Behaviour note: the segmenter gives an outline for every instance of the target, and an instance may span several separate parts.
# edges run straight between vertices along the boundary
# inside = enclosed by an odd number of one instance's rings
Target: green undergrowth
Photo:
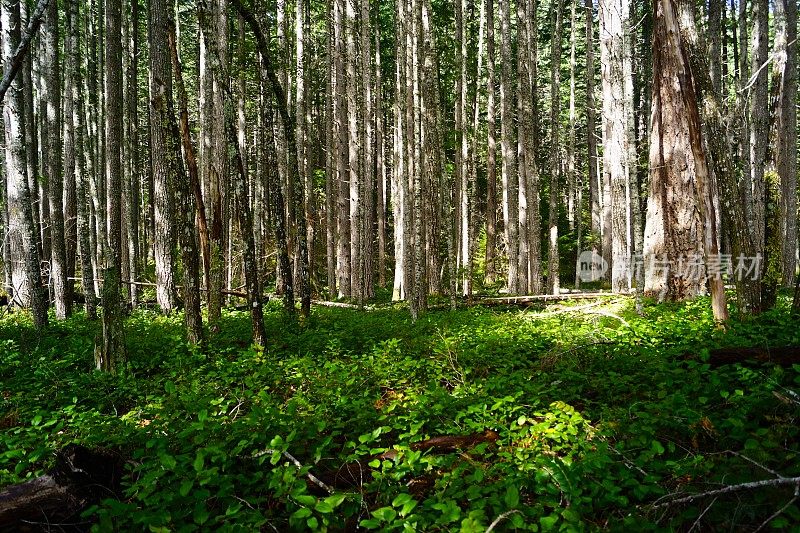
[[[710,530],[787,529],[800,522],[797,502],[776,514],[793,496],[794,487],[766,487],[656,508],[676,497],[746,482],[799,475],[800,368],[756,364],[709,366],[708,350],[721,347],[800,346],[800,331],[783,299],[776,310],[722,330],[714,327],[707,299],[680,305],[645,305],[644,316],[637,316],[629,299],[566,303],[530,310],[472,308],[430,311],[414,324],[404,309],[364,311],[315,307],[312,318],[300,324],[283,316],[277,301],[266,308],[268,347],[248,346],[249,317],[243,312],[224,312],[219,332],[203,353],[185,346],[180,318],[137,312],[126,323],[129,371],[116,377],[92,371],[94,343],[100,326],[79,316],[54,325],[46,335],[37,337],[25,315],[7,315],[0,323],[0,487],[40,475],[52,465],[54,451],[70,443],[115,450],[127,459],[122,499],[106,499],[83,514],[96,531],[302,530],[485,531],[494,522],[494,531],[667,530],[697,528]],[[414,450],[413,442],[439,436],[476,434],[495,431],[497,438],[460,451]],[[329,494],[308,480],[309,473],[333,484],[334,473],[348,471],[351,484]],[[393,457],[376,457],[393,448]]]

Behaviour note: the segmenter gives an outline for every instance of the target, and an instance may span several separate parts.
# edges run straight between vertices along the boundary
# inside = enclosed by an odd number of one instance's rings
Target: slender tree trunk
[[[604,181],[611,184],[610,206],[611,216],[611,240],[612,246],[611,267],[612,291],[617,292],[626,292],[632,287],[630,218],[629,214],[631,206],[630,190],[629,143],[633,140],[630,130],[633,108],[628,92],[629,84],[630,66],[625,64],[632,58],[626,52],[626,30],[629,24],[630,6],[627,0],[601,1],[600,8],[602,82],[603,90],[603,163]]]
[[[569,225],[571,231],[575,229],[576,224],[580,226],[580,210],[578,206],[576,214],[576,202],[577,192],[579,188],[576,183],[575,159],[576,121],[576,80],[575,73],[577,40],[576,25],[576,1],[571,3],[570,22],[570,56],[569,71],[570,75],[569,112],[569,128],[567,142],[567,184],[568,188],[567,205],[567,217]],[[579,254],[580,245],[579,241],[577,245]]]
[[[135,283],[140,277],[140,242],[139,238],[140,226],[140,157],[138,111],[139,94],[138,90],[139,34],[139,0],[131,0],[127,42],[127,57],[125,105],[126,109],[125,152],[124,202],[125,214],[125,230],[127,238],[128,279]],[[138,286],[132,282],[129,286],[131,306],[135,308],[138,304]]]
[[[63,114],[61,122],[63,126],[63,174],[64,186],[63,190],[65,233],[65,271],[66,283],[65,290],[69,308],[71,309],[74,295],[74,282],[77,245],[76,220],[77,216],[75,171],[76,161],[74,124],[72,119],[76,102],[73,98],[73,85],[75,78],[73,71],[77,68],[79,59],[78,50],[77,29],[78,21],[72,7],[73,1],[68,1],[65,11],[66,25],[66,37],[64,49],[64,75],[62,96],[63,100],[62,106]]]
[[[549,243],[549,270],[548,281],[549,289],[552,294],[558,294],[560,289],[559,268],[559,249],[558,238],[560,163],[561,158],[559,137],[560,123],[559,119],[560,107],[560,74],[561,36],[563,0],[558,0],[556,10],[553,14],[554,26],[551,43],[551,96],[550,137],[551,141],[550,180]]]
[[[361,302],[374,296],[374,226],[375,156],[374,144],[375,130],[375,116],[373,75],[371,10],[369,0],[360,0],[360,48],[361,70],[361,91],[364,111],[360,126],[361,150],[361,223],[360,256]]]
[[[336,137],[336,172],[338,188],[337,200],[338,204],[338,229],[337,268],[339,281],[338,285],[340,297],[350,297],[352,293],[351,288],[351,213],[349,180],[347,166],[350,159],[349,153],[348,130],[348,100],[346,96],[345,59],[346,48],[345,43],[344,0],[334,0],[334,34],[335,58],[334,117]]]
[[[486,244],[485,258],[486,272],[486,284],[495,284],[497,273],[496,268],[497,210],[496,139],[496,120],[495,97],[496,93],[495,52],[494,0],[486,0],[487,54],[487,165]]]
[[[386,211],[387,199],[387,179],[386,150],[385,143],[386,139],[383,100],[384,96],[381,65],[380,31],[374,31],[375,82],[375,111],[376,133],[377,192],[376,205],[377,233],[377,254],[378,286],[385,289],[386,281],[386,237],[387,215]]]
[[[41,331],[48,326],[46,291],[42,285],[39,258],[30,199],[25,150],[24,113],[24,96],[21,77],[16,77],[4,99],[6,197],[8,216],[5,239],[9,258],[13,264],[11,268],[12,295],[18,305],[31,305],[35,327]],[[20,19],[19,2],[12,0],[2,0],[2,29],[3,57],[11,57],[20,40]]]
[[[96,297],[92,264],[93,255],[90,240],[91,227],[89,219],[89,199],[87,193],[87,174],[85,161],[90,158],[84,157],[84,153],[89,151],[85,142],[85,105],[83,95],[83,80],[77,62],[75,66],[71,71],[72,79],[72,92],[70,96],[74,102],[73,107],[72,121],[75,140],[75,153],[74,176],[77,218],[76,220],[78,244],[78,250],[80,258],[81,280],[87,318],[96,319]],[[72,19],[75,26],[70,36],[78,46],[80,42],[78,26],[80,20],[79,2],[70,2],[69,8],[72,13]],[[79,47],[74,49],[76,54],[75,61],[79,59]],[[65,115],[65,121],[71,118]]]
[[[50,0],[42,26],[43,44],[43,61],[45,68],[45,93],[43,97],[46,102],[46,116],[42,119],[46,120],[48,162],[46,173],[48,181],[49,217],[52,251],[50,262],[50,275],[57,319],[65,319],[71,312],[71,303],[67,288],[67,273],[63,194],[64,188],[62,169],[61,72],[59,56],[59,39],[58,0]]]
[[[751,71],[755,77],[750,102],[750,116],[752,120],[750,130],[750,184],[752,196],[752,223],[757,250],[763,250],[765,245],[765,199],[764,176],[769,136],[768,77],[768,68],[762,68],[768,58],[768,47],[769,41],[768,28],[769,6],[768,0],[753,0],[753,29],[751,45],[752,62]]]
[[[532,80],[535,75],[532,71],[532,66],[536,64],[537,47],[529,32],[531,26],[526,22],[530,14],[530,2],[521,1],[516,4],[517,20],[517,77],[518,81],[517,104],[517,165],[518,251],[516,259],[517,292],[526,295],[529,291],[529,277],[528,273],[530,240],[528,229],[528,216],[530,195],[528,188],[534,177],[536,162],[536,156],[533,144],[534,129]]]
[[[510,14],[510,0],[500,0],[499,5],[501,20],[501,58],[502,64],[500,85],[501,127],[501,141],[502,159],[501,172],[503,204],[503,217],[508,259],[508,291],[513,294],[518,293],[518,278],[517,257],[519,253],[518,186],[514,134],[514,114],[513,110],[514,92],[511,56],[512,40]]]
[[[336,200],[334,194],[336,187],[336,179],[335,175],[336,167],[336,144],[334,122],[336,118],[334,106],[335,68],[335,45],[334,41],[333,0],[327,0],[326,7],[327,45],[325,110],[326,132],[326,151],[325,194],[327,279],[328,292],[329,298],[334,298],[336,294],[336,241],[337,237],[336,228]]]
[[[601,233],[600,184],[598,174],[598,161],[596,127],[596,113],[594,93],[595,72],[594,61],[594,28],[592,0],[585,0],[586,77],[585,79],[586,87],[587,140],[587,163],[588,169],[587,176],[589,183],[589,199],[591,219],[591,231],[593,240],[598,239]]]
[[[96,350],[97,368],[112,373],[123,369],[126,362],[126,352],[121,299],[121,271],[122,239],[121,224],[123,115],[122,42],[121,22],[122,17],[121,0],[106,0],[105,19],[105,58],[106,80],[105,100],[106,112],[106,187],[108,203],[108,239],[104,264],[102,300],[103,310],[103,343],[101,351]]]

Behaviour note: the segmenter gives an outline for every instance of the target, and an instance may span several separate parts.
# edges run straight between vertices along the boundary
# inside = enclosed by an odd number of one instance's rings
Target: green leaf
[[[161,452],[159,456],[161,463],[165,468],[170,470],[175,468],[177,462],[174,457],[168,454]]]
[[[346,494],[337,493],[325,498],[324,501],[333,508],[336,508],[344,502],[346,498]]]
[[[203,470],[204,464],[204,456],[202,452],[198,451],[195,459],[193,462],[193,466],[196,472],[199,472]]]
[[[173,381],[169,380],[165,382],[164,387],[165,392],[169,394],[175,394],[177,389],[175,384]]]
[[[306,507],[302,507],[293,512],[289,519],[296,519],[298,520],[306,518],[312,515],[312,511]]]
[[[397,513],[395,510],[390,507],[382,507],[372,512],[373,516],[385,522],[392,522],[397,515]]]
[[[179,490],[179,494],[184,497],[188,495],[192,488],[194,483],[193,480],[184,480],[181,484]]]
[[[317,503],[317,499],[313,496],[306,494],[301,494],[293,497],[295,500],[302,505],[307,506],[313,506]]]
[[[504,499],[504,500],[508,508],[516,508],[519,504],[519,492],[516,486],[512,485],[508,485]]]
[[[665,451],[665,450],[662,444],[657,440],[653,440],[651,444],[651,450],[657,454],[658,455],[662,455]]]
[[[331,513],[334,509],[332,505],[323,500],[317,502],[315,506],[315,510],[320,513],[323,514]]]
[[[558,515],[550,515],[548,516],[544,516],[540,518],[540,522],[543,531],[549,531],[555,526],[559,519]]]
[[[318,528],[318,521],[316,517],[312,517],[307,520],[307,524],[310,529],[315,530]]]

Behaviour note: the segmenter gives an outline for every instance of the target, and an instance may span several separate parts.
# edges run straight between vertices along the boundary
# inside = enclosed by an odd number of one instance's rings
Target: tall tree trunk
[[[765,200],[764,175],[769,136],[768,77],[768,69],[763,68],[768,58],[768,47],[769,41],[768,28],[769,6],[768,0],[753,0],[753,28],[751,44],[751,71],[754,77],[749,112],[751,120],[750,131],[750,188],[752,196],[752,223],[757,250],[763,250],[765,245]]]
[[[491,285],[495,283],[497,273],[496,268],[497,211],[496,138],[496,120],[495,97],[496,93],[495,54],[494,0],[486,0],[487,55],[487,166],[486,243],[485,259],[486,271],[486,283]]]
[[[172,97],[171,86],[171,71],[167,46],[167,20],[172,7],[163,2],[153,2],[150,9],[149,32],[150,57],[149,84],[150,104],[149,108],[150,120],[151,167],[153,178],[155,229],[153,236],[155,263],[157,301],[163,313],[171,313],[176,307],[174,252],[176,239],[175,220],[175,176],[169,162],[173,155],[168,137],[169,133],[168,108]]]
[[[72,78],[72,92],[70,96],[74,102],[73,107],[72,121],[75,138],[75,150],[76,158],[74,166],[74,177],[77,215],[76,224],[76,232],[78,240],[78,250],[80,258],[81,280],[87,318],[96,319],[96,297],[92,264],[93,254],[90,241],[91,226],[89,218],[89,197],[88,199],[86,161],[91,160],[88,156],[89,150],[85,141],[85,108],[83,86],[83,81],[78,63],[71,71]],[[70,2],[69,8],[72,13],[72,19],[75,26],[71,34],[76,44],[80,43],[78,24],[80,20],[79,2]],[[80,49],[75,48],[75,60],[78,61]],[[71,118],[65,115],[65,121]]]
[[[140,273],[140,242],[139,238],[140,224],[140,158],[138,112],[138,94],[139,30],[139,0],[130,0],[130,17],[127,31],[126,80],[125,104],[126,112],[125,147],[125,173],[123,185],[124,189],[125,231],[127,235],[127,269],[130,282],[129,289],[131,306],[135,308],[138,304],[138,285],[132,282],[138,281]]]
[[[378,286],[385,289],[386,281],[386,237],[387,215],[386,211],[387,199],[387,178],[386,151],[385,144],[386,140],[384,111],[383,104],[383,82],[381,64],[380,31],[375,30],[374,35],[375,83],[375,111],[376,133],[377,192],[376,205],[377,235],[377,254]]]
[[[57,319],[65,319],[71,312],[71,301],[68,296],[65,231],[63,205],[64,184],[62,171],[61,106],[61,73],[59,55],[59,35],[58,4],[57,0],[50,0],[42,27],[43,41],[43,64],[45,71],[45,93],[43,97],[46,102],[46,116],[42,119],[46,121],[48,162],[46,173],[48,184],[49,218],[52,252],[50,260],[50,275]]]
[[[630,178],[629,153],[632,134],[629,130],[632,117],[632,95],[628,94],[629,82],[626,78],[630,73],[630,55],[626,53],[627,43],[626,30],[629,25],[630,5],[626,0],[600,1],[601,53],[603,100],[603,165],[604,181],[611,184],[611,195],[610,199],[612,248],[611,265],[612,291],[617,292],[627,292],[632,286],[630,254],[631,244],[629,211],[631,206],[629,188]]]
[[[773,89],[776,93],[774,104],[774,119],[771,151],[773,155],[775,170],[778,176],[779,186],[778,202],[780,255],[781,272],[784,284],[791,287],[794,283],[796,264],[797,242],[797,124],[797,6],[796,2],[788,0],[776,0],[774,13],[775,23],[775,60],[773,70]]]
[[[348,125],[348,101],[346,95],[347,82],[345,76],[345,66],[346,42],[344,16],[344,0],[333,0],[335,57],[334,118],[336,137],[336,172],[338,188],[337,194],[338,227],[337,268],[339,281],[338,286],[340,297],[350,297],[352,293],[351,288],[351,215],[349,179],[347,167],[349,159]]]
[[[106,80],[105,95],[106,117],[106,187],[108,204],[108,240],[104,262],[102,301],[103,311],[103,344],[96,361],[98,369],[112,373],[123,368],[126,361],[126,352],[121,299],[121,270],[122,240],[121,223],[123,115],[122,42],[121,21],[122,17],[121,0],[106,0],[105,21],[105,66]]]
[[[518,293],[526,295],[529,291],[529,277],[528,273],[530,240],[528,229],[528,212],[533,206],[529,204],[530,195],[528,188],[534,177],[536,165],[536,156],[533,144],[534,129],[532,80],[535,75],[531,68],[536,64],[536,44],[529,32],[532,26],[526,23],[530,14],[529,6],[531,2],[521,1],[516,4],[517,24],[517,77],[518,81],[517,102],[517,166],[518,250],[516,260],[516,288]]]
[[[551,96],[550,137],[551,138],[549,224],[549,268],[548,281],[549,289],[552,294],[558,294],[560,289],[559,268],[559,250],[558,239],[560,163],[561,159],[559,135],[560,125],[559,117],[560,109],[560,74],[561,36],[563,0],[558,0],[556,10],[553,14],[554,26],[551,43]]]
[[[8,213],[8,222],[5,239],[9,250],[8,257],[12,262],[12,295],[18,305],[31,305],[35,327],[41,331],[48,326],[46,291],[42,285],[36,233],[31,206],[25,150],[24,113],[24,97],[21,77],[17,76],[13,82],[4,100],[6,198]],[[19,2],[15,0],[2,0],[2,31],[3,57],[11,57],[20,40],[20,17]]]
[[[326,80],[325,103],[325,152],[326,156],[325,181],[325,216],[326,238],[326,273],[328,293],[329,298],[334,298],[336,291],[336,252],[335,203],[334,193],[335,187],[335,151],[334,106],[333,93],[335,81],[335,52],[333,35],[334,31],[333,12],[333,0],[326,0],[326,28],[327,32],[326,45]]]
[[[374,296],[374,224],[375,158],[374,142],[375,132],[375,116],[373,74],[370,0],[360,0],[360,48],[361,70],[361,92],[363,104],[363,117],[360,125],[361,151],[361,215],[360,262],[359,268],[362,288],[360,292],[361,302]]]
[[[77,245],[76,221],[77,215],[75,171],[76,162],[75,139],[75,132],[73,118],[76,102],[73,98],[73,85],[75,78],[73,72],[78,66],[79,56],[78,52],[77,27],[79,23],[73,10],[72,1],[68,1],[65,11],[66,19],[66,37],[64,49],[64,58],[62,104],[63,114],[61,122],[63,126],[63,176],[64,186],[63,190],[65,233],[65,258],[66,298],[71,309],[74,293],[74,282]]]
[[[710,172],[707,164],[693,77],[688,60],[685,38],[681,34],[679,18],[694,18],[686,13],[691,7],[683,5],[680,13],[674,0],[660,0],[654,5],[653,88],[652,130],[650,156],[651,180],[645,238],[645,260],[647,267],[646,293],[670,300],[680,300],[697,294],[704,288],[706,272],[702,265],[708,265],[710,258],[719,255]],[[710,278],[714,316],[719,321],[727,319],[724,288],[720,276]],[[698,247],[701,251],[698,265]]]
[[[150,68],[153,79],[155,92],[151,94],[151,155],[154,174],[167,174],[156,178],[161,181],[174,183],[175,187],[179,238],[183,271],[184,319],[189,343],[199,345],[203,343],[203,332],[201,312],[199,252],[195,234],[195,200],[192,196],[192,182],[196,181],[197,169],[191,144],[186,142],[187,130],[184,135],[184,156],[189,166],[189,177],[185,172],[181,157],[181,146],[173,105],[173,73],[179,96],[179,108],[182,126],[187,117],[185,109],[186,99],[180,60],[178,54],[176,28],[167,3],[163,0],[154,0],[151,4],[150,33],[151,50],[150,57]],[[164,48],[164,41],[168,42],[168,47]],[[157,44],[158,48],[152,48],[152,44]],[[191,178],[193,172],[196,178]]]
[[[600,184],[598,174],[598,161],[596,127],[596,114],[594,92],[595,73],[594,60],[594,28],[592,0],[585,0],[586,77],[585,79],[586,89],[587,141],[587,163],[588,169],[587,176],[589,183],[589,202],[591,218],[591,231],[593,240],[598,239],[601,234]]]
[[[502,157],[501,173],[503,204],[503,215],[508,261],[508,291],[513,294],[518,293],[518,277],[517,258],[519,251],[518,189],[516,157],[514,135],[514,114],[513,110],[514,92],[511,55],[512,43],[510,12],[510,0],[500,0],[499,5],[501,20],[501,58],[502,64],[500,85],[501,127],[501,145]]]

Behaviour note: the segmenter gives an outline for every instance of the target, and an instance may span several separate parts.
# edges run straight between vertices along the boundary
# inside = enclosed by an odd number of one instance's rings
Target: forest
[[[797,0],[110,0],[0,0],[3,124],[0,199],[0,531],[705,531],[767,531],[800,529],[800,296],[797,169],[798,139]]]

